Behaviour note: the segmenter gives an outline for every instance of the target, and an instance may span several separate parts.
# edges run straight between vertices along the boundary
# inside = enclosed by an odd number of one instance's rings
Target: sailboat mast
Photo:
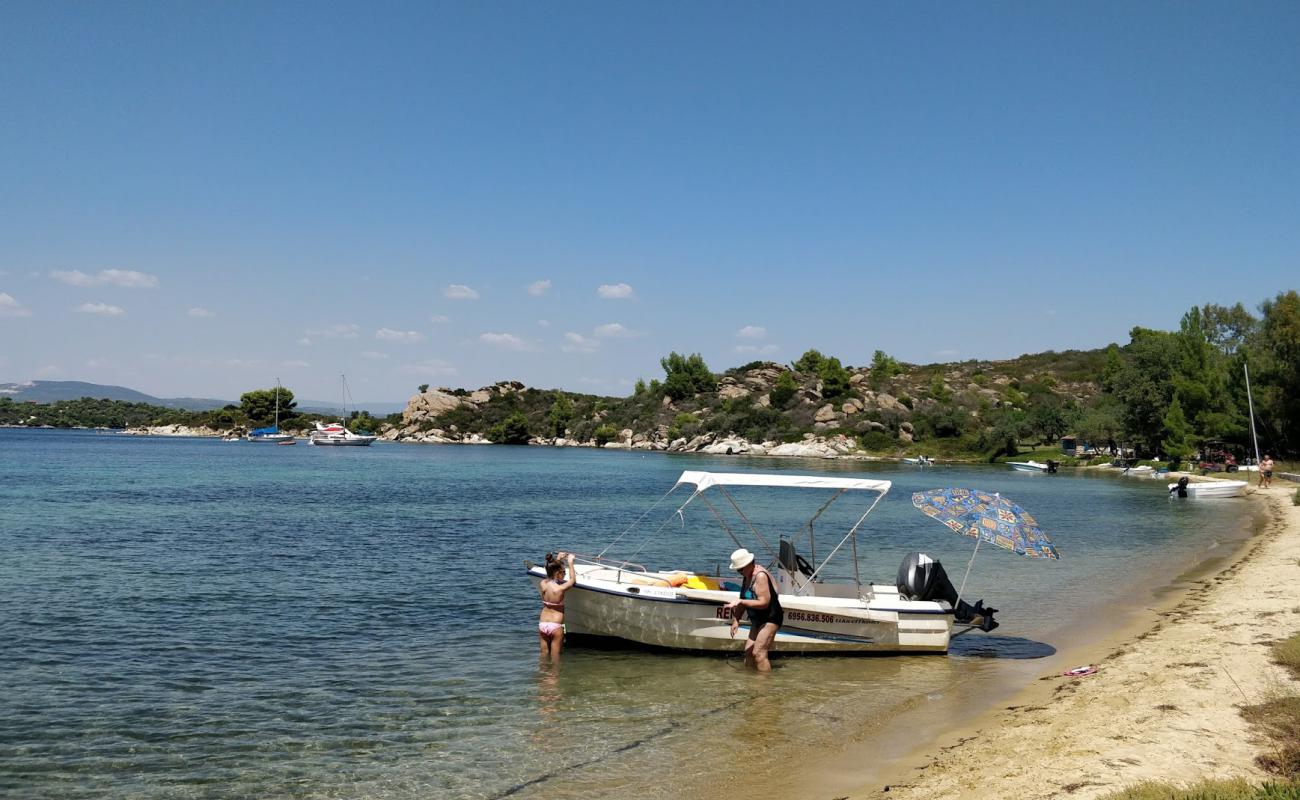
[[[1253,402],[1249,374],[1248,363],[1243,362],[1243,366],[1248,396],[1248,404],[1252,436],[1255,454],[1255,463],[1257,466],[1260,462],[1260,454],[1253,410]]]
[[[279,411],[280,389],[280,380],[277,376],[277,385],[275,397],[275,432],[279,434]]]

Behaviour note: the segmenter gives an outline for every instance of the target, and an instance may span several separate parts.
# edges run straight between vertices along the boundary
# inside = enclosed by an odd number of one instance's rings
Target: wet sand
[[[847,794],[853,798],[1018,798],[1095,798],[1148,779],[1186,783],[1206,778],[1267,778],[1253,761],[1268,746],[1239,716],[1242,705],[1257,703],[1290,682],[1286,673],[1270,661],[1269,644],[1300,631],[1300,507],[1291,504],[1295,486],[1284,484],[1259,492],[1252,487],[1247,501],[1264,513],[1263,528],[1232,556],[1187,581],[1188,589],[1175,589],[1112,636],[1062,652],[1074,662],[1064,666],[1060,656],[1029,664],[1024,688],[991,711],[969,720],[953,719],[927,746],[908,752],[858,753],[858,789]],[[1098,672],[1084,677],[1062,677],[1066,667],[1093,664]],[[843,796],[822,791],[804,796]]]

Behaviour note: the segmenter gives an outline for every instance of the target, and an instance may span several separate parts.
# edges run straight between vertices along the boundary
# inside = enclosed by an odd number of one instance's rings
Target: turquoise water
[[[1117,594],[1139,597],[1192,562],[1221,550],[1245,523],[1243,501],[1167,503],[1162,481],[1076,475],[1029,475],[992,467],[913,469],[856,463],[683,456],[569,449],[384,445],[344,449],[132,437],[92,432],[0,430],[0,795],[19,797],[578,797],[633,790],[644,798],[727,789],[758,749],[774,748],[807,764],[972,681],[1018,680],[1015,667],[1068,645],[1075,625]],[[919,548],[942,559],[958,583],[971,546],[910,508],[910,491],[953,484],[1002,492],[1035,513],[1064,556],[1056,563],[981,550],[966,593],[1002,609],[996,635],[960,637],[948,657],[788,658],[767,679],[743,672],[736,658],[570,647],[560,668],[538,665],[535,627],[539,601],[522,573],[522,562],[559,548],[596,553],[663,495],[683,469],[833,471],[896,481],[863,532],[862,575],[890,581],[904,552]],[[733,544],[692,513],[659,529],[668,514],[653,514],[612,552],[655,566],[708,569],[723,563]],[[738,492],[761,509],[769,540],[806,513]]]

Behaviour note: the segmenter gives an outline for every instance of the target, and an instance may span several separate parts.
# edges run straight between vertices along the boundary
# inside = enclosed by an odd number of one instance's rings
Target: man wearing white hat
[[[766,569],[756,564],[754,554],[742,547],[731,554],[730,567],[742,575],[743,581],[739,599],[724,606],[729,612],[731,617],[730,635],[734,638],[738,630],[741,616],[748,614],[750,625],[749,636],[744,648],[745,663],[760,672],[769,672],[771,668],[768,653],[783,621],[783,614],[774,580]]]

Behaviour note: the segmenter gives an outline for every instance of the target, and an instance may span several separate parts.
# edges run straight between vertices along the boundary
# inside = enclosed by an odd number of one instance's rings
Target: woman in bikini
[[[564,595],[576,583],[576,574],[573,567],[574,555],[570,553],[560,552],[556,554],[547,554],[545,568],[548,577],[540,582],[539,587],[543,607],[541,611],[538,628],[540,647],[540,655],[557,661],[560,657],[563,643]]]

